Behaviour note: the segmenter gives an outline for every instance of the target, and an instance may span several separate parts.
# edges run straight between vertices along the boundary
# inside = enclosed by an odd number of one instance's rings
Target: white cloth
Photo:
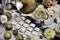
[[[23,6],[24,5],[20,2],[16,2],[17,11],[18,10],[20,10]]]

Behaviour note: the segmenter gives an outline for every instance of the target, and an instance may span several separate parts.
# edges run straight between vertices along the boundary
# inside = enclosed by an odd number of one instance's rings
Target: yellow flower
[[[55,17],[56,9],[55,7],[51,7],[47,9],[48,11],[49,18],[54,18]]]
[[[5,34],[4,32],[4,37],[7,39],[11,38],[11,36],[12,36],[10,32],[6,32]]]
[[[48,15],[47,11],[44,7],[43,5],[39,5],[34,12],[34,16],[39,19],[43,19],[48,17]]]
[[[23,40],[23,36],[20,34],[18,35],[17,36],[16,40]]]
[[[44,35],[47,39],[54,38],[54,37],[56,34],[55,30],[51,29],[53,28],[49,28],[44,31]]]

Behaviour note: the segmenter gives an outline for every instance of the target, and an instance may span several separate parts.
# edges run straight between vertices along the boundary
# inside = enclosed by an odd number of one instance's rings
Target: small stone
[[[40,36],[40,39],[44,38],[42,37],[44,36]]]
[[[13,32],[14,35],[18,35],[18,30],[16,29],[14,29]]]

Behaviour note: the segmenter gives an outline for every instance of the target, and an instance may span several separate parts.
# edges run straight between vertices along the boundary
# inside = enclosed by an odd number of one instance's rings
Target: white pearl
[[[7,16],[5,15],[1,15],[1,23],[6,23],[7,21]]]

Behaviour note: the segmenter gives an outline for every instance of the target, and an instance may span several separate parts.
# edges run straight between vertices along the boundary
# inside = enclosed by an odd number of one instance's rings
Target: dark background
[[[56,4],[60,4],[60,0],[58,0],[58,3]]]
[[[1,0],[0,0],[0,4],[1,4]]]

